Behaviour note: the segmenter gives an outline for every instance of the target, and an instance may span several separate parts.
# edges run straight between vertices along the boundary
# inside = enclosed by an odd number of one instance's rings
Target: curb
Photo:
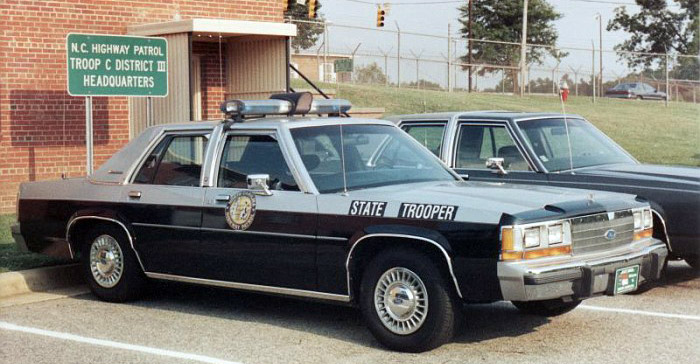
[[[41,292],[78,285],[83,283],[81,271],[79,264],[70,264],[57,266],[39,268],[14,272],[0,273],[0,299],[33,292]]]

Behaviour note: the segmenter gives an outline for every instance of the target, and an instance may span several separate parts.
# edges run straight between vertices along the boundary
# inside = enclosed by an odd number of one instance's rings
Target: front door
[[[218,156],[215,187],[208,188],[205,195],[202,225],[202,241],[198,258],[204,262],[206,277],[210,279],[260,285],[310,290],[316,290],[316,240],[317,218],[316,195],[301,193],[278,142],[275,132],[262,133],[231,133],[226,136],[224,145]],[[260,195],[248,190],[246,177],[255,174],[268,174],[271,195]]]
[[[469,180],[497,182],[532,183],[544,184],[548,181],[543,173],[536,173],[525,158],[520,147],[515,142],[507,127],[504,123],[470,123],[461,124],[456,135],[454,153],[451,163],[457,173],[463,176],[468,176]],[[494,170],[486,167],[486,160],[494,158],[504,158],[504,168],[508,174],[501,174]]]

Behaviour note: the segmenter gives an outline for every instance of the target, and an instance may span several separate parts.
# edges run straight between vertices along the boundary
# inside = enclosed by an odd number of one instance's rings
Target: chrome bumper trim
[[[530,301],[552,299],[567,297],[581,299],[601,294],[612,294],[610,287],[616,269],[621,267],[640,264],[640,283],[649,280],[655,280],[659,278],[663,264],[669,253],[665,243],[656,239],[649,238],[626,247],[623,251],[617,250],[611,255],[609,251],[607,256],[591,255],[578,257],[572,256],[565,259],[551,259],[547,258],[529,261],[499,262],[497,268],[501,291],[504,300],[517,301]]]

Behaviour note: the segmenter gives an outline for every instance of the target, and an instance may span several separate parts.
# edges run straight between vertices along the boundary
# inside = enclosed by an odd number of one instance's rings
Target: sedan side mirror
[[[504,169],[503,164],[504,166],[504,158],[501,158],[493,157],[488,159],[486,162],[486,167],[490,169],[493,169],[495,173],[497,173],[501,175],[505,175],[509,173]]]
[[[269,174],[253,174],[247,176],[247,188],[257,195],[268,196],[273,195],[269,188]]]

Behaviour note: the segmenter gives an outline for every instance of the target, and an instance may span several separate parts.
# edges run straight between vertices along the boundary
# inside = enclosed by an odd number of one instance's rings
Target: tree
[[[292,42],[291,46],[297,53],[301,50],[309,49],[317,43],[319,35],[323,33],[324,29],[323,25],[303,22],[297,22],[297,36],[292,38]],[[315,19],[308,19],[308,8],[306,4],[294,2],[285,13],[285,16],[293,19],[309,21]],[[326,21],[319,12],[317,21],[321,22]],[[321,4],[318,0],[318,8],[321,9]]]
[[[384,84],[387,80],[386,76],[382,70],[377,64],[376,61],[372,63],[355,69],[356,78],[357,82],[362,83],[380,84]]]
[[[460,16],[459,21],[462,25],[461,32],[463,38],[468,38],[510,42],[521,42],[523,13],[523,1],[499,1],[473,0],[472,29],[472,34],[469,33],[469,4],[459,6]],[[558,34],[552,22],[562,17],[546,0],[529,0],[528,15],[527,43],[554,46],[558,38]],[[487,43],[477,41],[472,44],[472,57],[475,62],[490,64],[510,66],[518,66],[520,59],[520,45]],[[528,51],[527,64],[542,64],[544,56],[548,53],[558,59],[565,57],[565,53],[560,52],[553,48],[531,47]],[[518,71],[514,70],[508,77],[515,91],[518,87],[517,78]],[[498,68],[482,68],[481,74],[501,71]],[[468,54],[461,57],[462,62],[467,63],[469,59]],[[469,68],[463,65],[463,69]]]
[[[630,34],[630,38],[615,46],[618,51],[658,53],[674,53],[697,56],[699,52],[699,18],[700,4],[699,0],[671,0],[679,6],[679,11],[672,11],[668,6],[667,0],[635,0],[640,10],[630,14],[624,6],[616,8],[614,18],[610,20],[606,28],[609,32],[621,30]],[[692,79],[697,80],[699,76],[698,58],[680,57],[673,71],[676,78]],[[647,68],[664,65],[659,57],[653,57],[637,54],[621,53],[620,58],[626,60],[631,68]]]

